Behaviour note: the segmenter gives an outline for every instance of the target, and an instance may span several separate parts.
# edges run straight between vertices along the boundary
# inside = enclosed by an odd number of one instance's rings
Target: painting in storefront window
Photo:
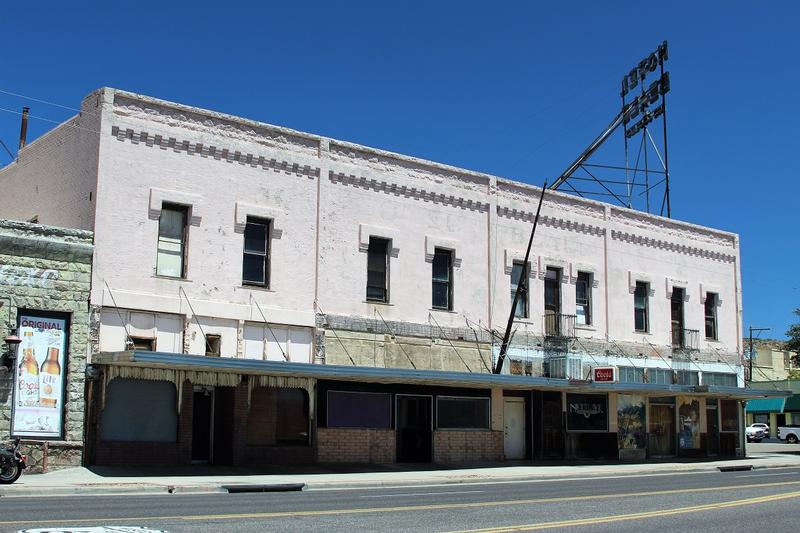
[[[620,449],[641,449],[645,448],[645,397],[636,395],[619,395],[617,401],[618,431],[618,441]]]
[[[700,425],[699,423],[700,403],[698,399],[686,397],[679,398],[679,445],[680,449],[698,449],[701,447],[700,438]]]

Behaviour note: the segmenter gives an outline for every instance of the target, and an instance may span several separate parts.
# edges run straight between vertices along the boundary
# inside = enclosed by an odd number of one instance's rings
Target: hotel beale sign
[[[593,370],[593,382],[601,382],[612,383],[616,382],[616,367],[595,367]]]

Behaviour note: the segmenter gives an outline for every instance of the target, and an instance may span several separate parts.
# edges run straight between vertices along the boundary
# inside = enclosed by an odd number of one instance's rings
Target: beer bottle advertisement
[[[12,420],[12,435],[22,437],[61,437],[63,421],[63,400],[67,327],[67,320],[29,314],[19,316],[20,321],[19,334],[23,341],[18,348]]]

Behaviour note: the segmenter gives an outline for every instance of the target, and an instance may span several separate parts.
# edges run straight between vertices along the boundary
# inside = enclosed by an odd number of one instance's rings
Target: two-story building
[[[735,454],[741,451],[742,400],[762,393],[743,389],[740,246],[735,234],[548,191],[529,262],[522,264],[540,190],[527,184],[105,87],[84,98],[80,114],[20,150],[18,160],[0,171],[2,216],[94,230],[95,240],[91,291],[94,382],[88,420],[87,455],[97,464],[142,463],[412,462],[599,457],[638,459],[657,456]],[[492,373],[515,290],[524,275],[531,288],[516,305],[513,342],[502,374]]]

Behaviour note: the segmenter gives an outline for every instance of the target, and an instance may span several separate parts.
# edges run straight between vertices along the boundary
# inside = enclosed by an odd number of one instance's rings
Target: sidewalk
[[[658,462],[632,464],[532,465],[461,467],[453,465],[446,468],[428,465],[393,465],[384,467],[362,466],[363,470],[316,466],[294,468],[280,467],[269,472],[255,472],[251,470],[213,467],[181,467],[168,469],[94,468],[72,468],[44,474],[23,475],[15,484],[0,486],[0,497],[135,494],[199,493],[227,492],[226,485],[259,485],[274,490],[280,490],[282,485],[304,484],[306,489],[334,489],[388,487],[486,482],[503,482],[646,474],[671,474],[685,472],[715,472],[721,467],[742,467],[751,466],[756,469],[786,467],[800,467],[800,455],[781,453],[758,453],[744,459]]]

